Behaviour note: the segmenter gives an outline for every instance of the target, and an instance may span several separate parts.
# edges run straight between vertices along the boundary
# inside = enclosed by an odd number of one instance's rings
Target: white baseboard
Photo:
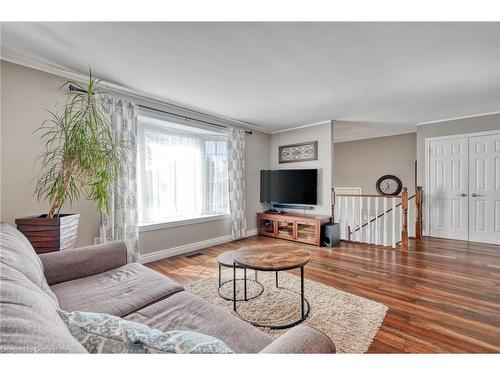
[[[247,230],[245,238],[248,237],[253,236],[258,234],[258,232],[257,228],[252,229],[248,230]]]
[[[183,245],[146,254],[140,256],[139,263],[147,263],[159,260],[166,258],[171,257],[217,245],[230,242],[232,241],[230,234],[225,236],[223,236],[202,241]],[[255,228],[247,231],[246,237],[257,235],[257,229]]]

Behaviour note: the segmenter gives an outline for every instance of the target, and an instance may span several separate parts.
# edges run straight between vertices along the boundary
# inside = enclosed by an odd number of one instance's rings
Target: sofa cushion
[[[51,298],[22,273],[0,262],[0,352],[17,353],[60,353],[64,352],[75,353],[88,353],[71,334],[57,313],[56,305]]]
[[[86,311],[104,313],[119,316],[123,316],[177,292],[182,291],[183,287],[174,281],[138,263],[132,263],[95,275],[52,285],[52,289],[58,298],[61,309],[68,311]]]
[[[235,353],[257,353],[272,342],[272,338],[249,324],[205,301],[199,297],[187,292],[179,292],[163,300],[142,309],[125,317],[126,319],[135,321],[163,331],[176,330],[183,330],[199,332],[219,339],[226,343]]]
[[[11,226],[5,223],[0,223],[0,262],[16,270],[24,275],[35,285],[39,288],[57,304],[57,299],[49,287],[45,277],[41,260],[34,250],[31,244],[23,234]]]
[[[86,349],[90,353],[167,353],[186,354],[217,353],[226,354],[233,353],[225,343],[213,337],[190,331],[174,331],[164,332],[149,327],[143,324],[124,319],[108,314],[84,312],[71,312],[59,311],[59,314],[73,335]]]
[[[104,243],[72,249],[41,254],[39,256],[42,262],[45,276],[49,285],[56,284],[79,278],[95,275],[127,264],[127,249],[124,241],[111,241]]]

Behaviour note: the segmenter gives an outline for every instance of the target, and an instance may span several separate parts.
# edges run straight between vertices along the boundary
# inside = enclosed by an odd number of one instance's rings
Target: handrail
[[[358,227],[352,231],[349,231],[349,235],[351,235],[368,225],[376,220],[377,220],[387,214],[393,210],[393,208],[389,208],[388,210],[375,217],[364,224]],[[408,198],[408,202],[409,201],[417,196],[415,195],[417,194],[413,194],[412,196]],[[401,206],[402,204],[403,203],[399,203],[394,207],[396,208]],[[380,197],[382,197],[381,196],[377,196]],[[385,198],[386,197],[382,196],[383,197]]]

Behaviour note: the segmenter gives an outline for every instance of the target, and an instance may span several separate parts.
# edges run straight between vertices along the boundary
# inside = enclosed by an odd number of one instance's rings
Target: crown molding
[[[193,117],[197,116],[214,120],[221,122],[227,125],[231,125],[268,134],[271,134],[272,130],[244,122],[232,119],[216,114],[199,109],[193,108],[186,106],[165,101],[163,98],[139,91],[132,88],[104,80],[101,81],[103,86],[111,91],[162,106],[167,107],[172,110],[187,114]],[[4,56],[0,56],[0,60],[19,65],[61,77],[83,83],[87,82],[88,78],[86,75],[70,71],[57,67],[29,62],[20,59]]]
[[[475,114],[462,116],[449,118],[442,119],[429,121],[417,123],[416,126],[431,124],[444,122],[457,120],[471,118],[485,116],[489,115],[500,114],[500,111],[492,111],[494,112],[490,112]]]

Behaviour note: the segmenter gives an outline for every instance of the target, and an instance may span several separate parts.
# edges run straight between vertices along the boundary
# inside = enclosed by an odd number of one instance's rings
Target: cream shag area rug
[[[312,281],[305,278],[305,297],[309,301],[311,309],[305,323],[310,325],[320,330],[330,337],[335,344],[338,353],[363,353],[368,350],[388,310],[386,305],[333,288],[321,283]],[[279,272],[279,286],[287,289],[275,288],[275,272],[262,272],[258,271],[258,279],[264,286],[264,294],[252,300],[238,302],[238,312],[243,319],[265,323],[282,324],[296,320],[300,317],[300,295],[289,290],[300,292],[300,278],[287,272]],[[233,314],[232,301],[225,300],[217,294],[218,282],[218,277],[211,277],[186,286],[186,290]],[[228,297],[232,295],[232,281],[222,286],[221,293]],[[247,282],[247,296],[252,296],[258,291],[255,283]],[[223,268],[223,281],[232,279],[232,269]],[[276,337],[282,334],[287,330],[273,330],[260,328],[264,331]],[[237,295],[239,299],[243,296],[243,281],[237,281]],[[247,278],[252,280],[255,276],[255,272],[248,270]],[[242,270],[238,270],[237,278],[243,276]]]

